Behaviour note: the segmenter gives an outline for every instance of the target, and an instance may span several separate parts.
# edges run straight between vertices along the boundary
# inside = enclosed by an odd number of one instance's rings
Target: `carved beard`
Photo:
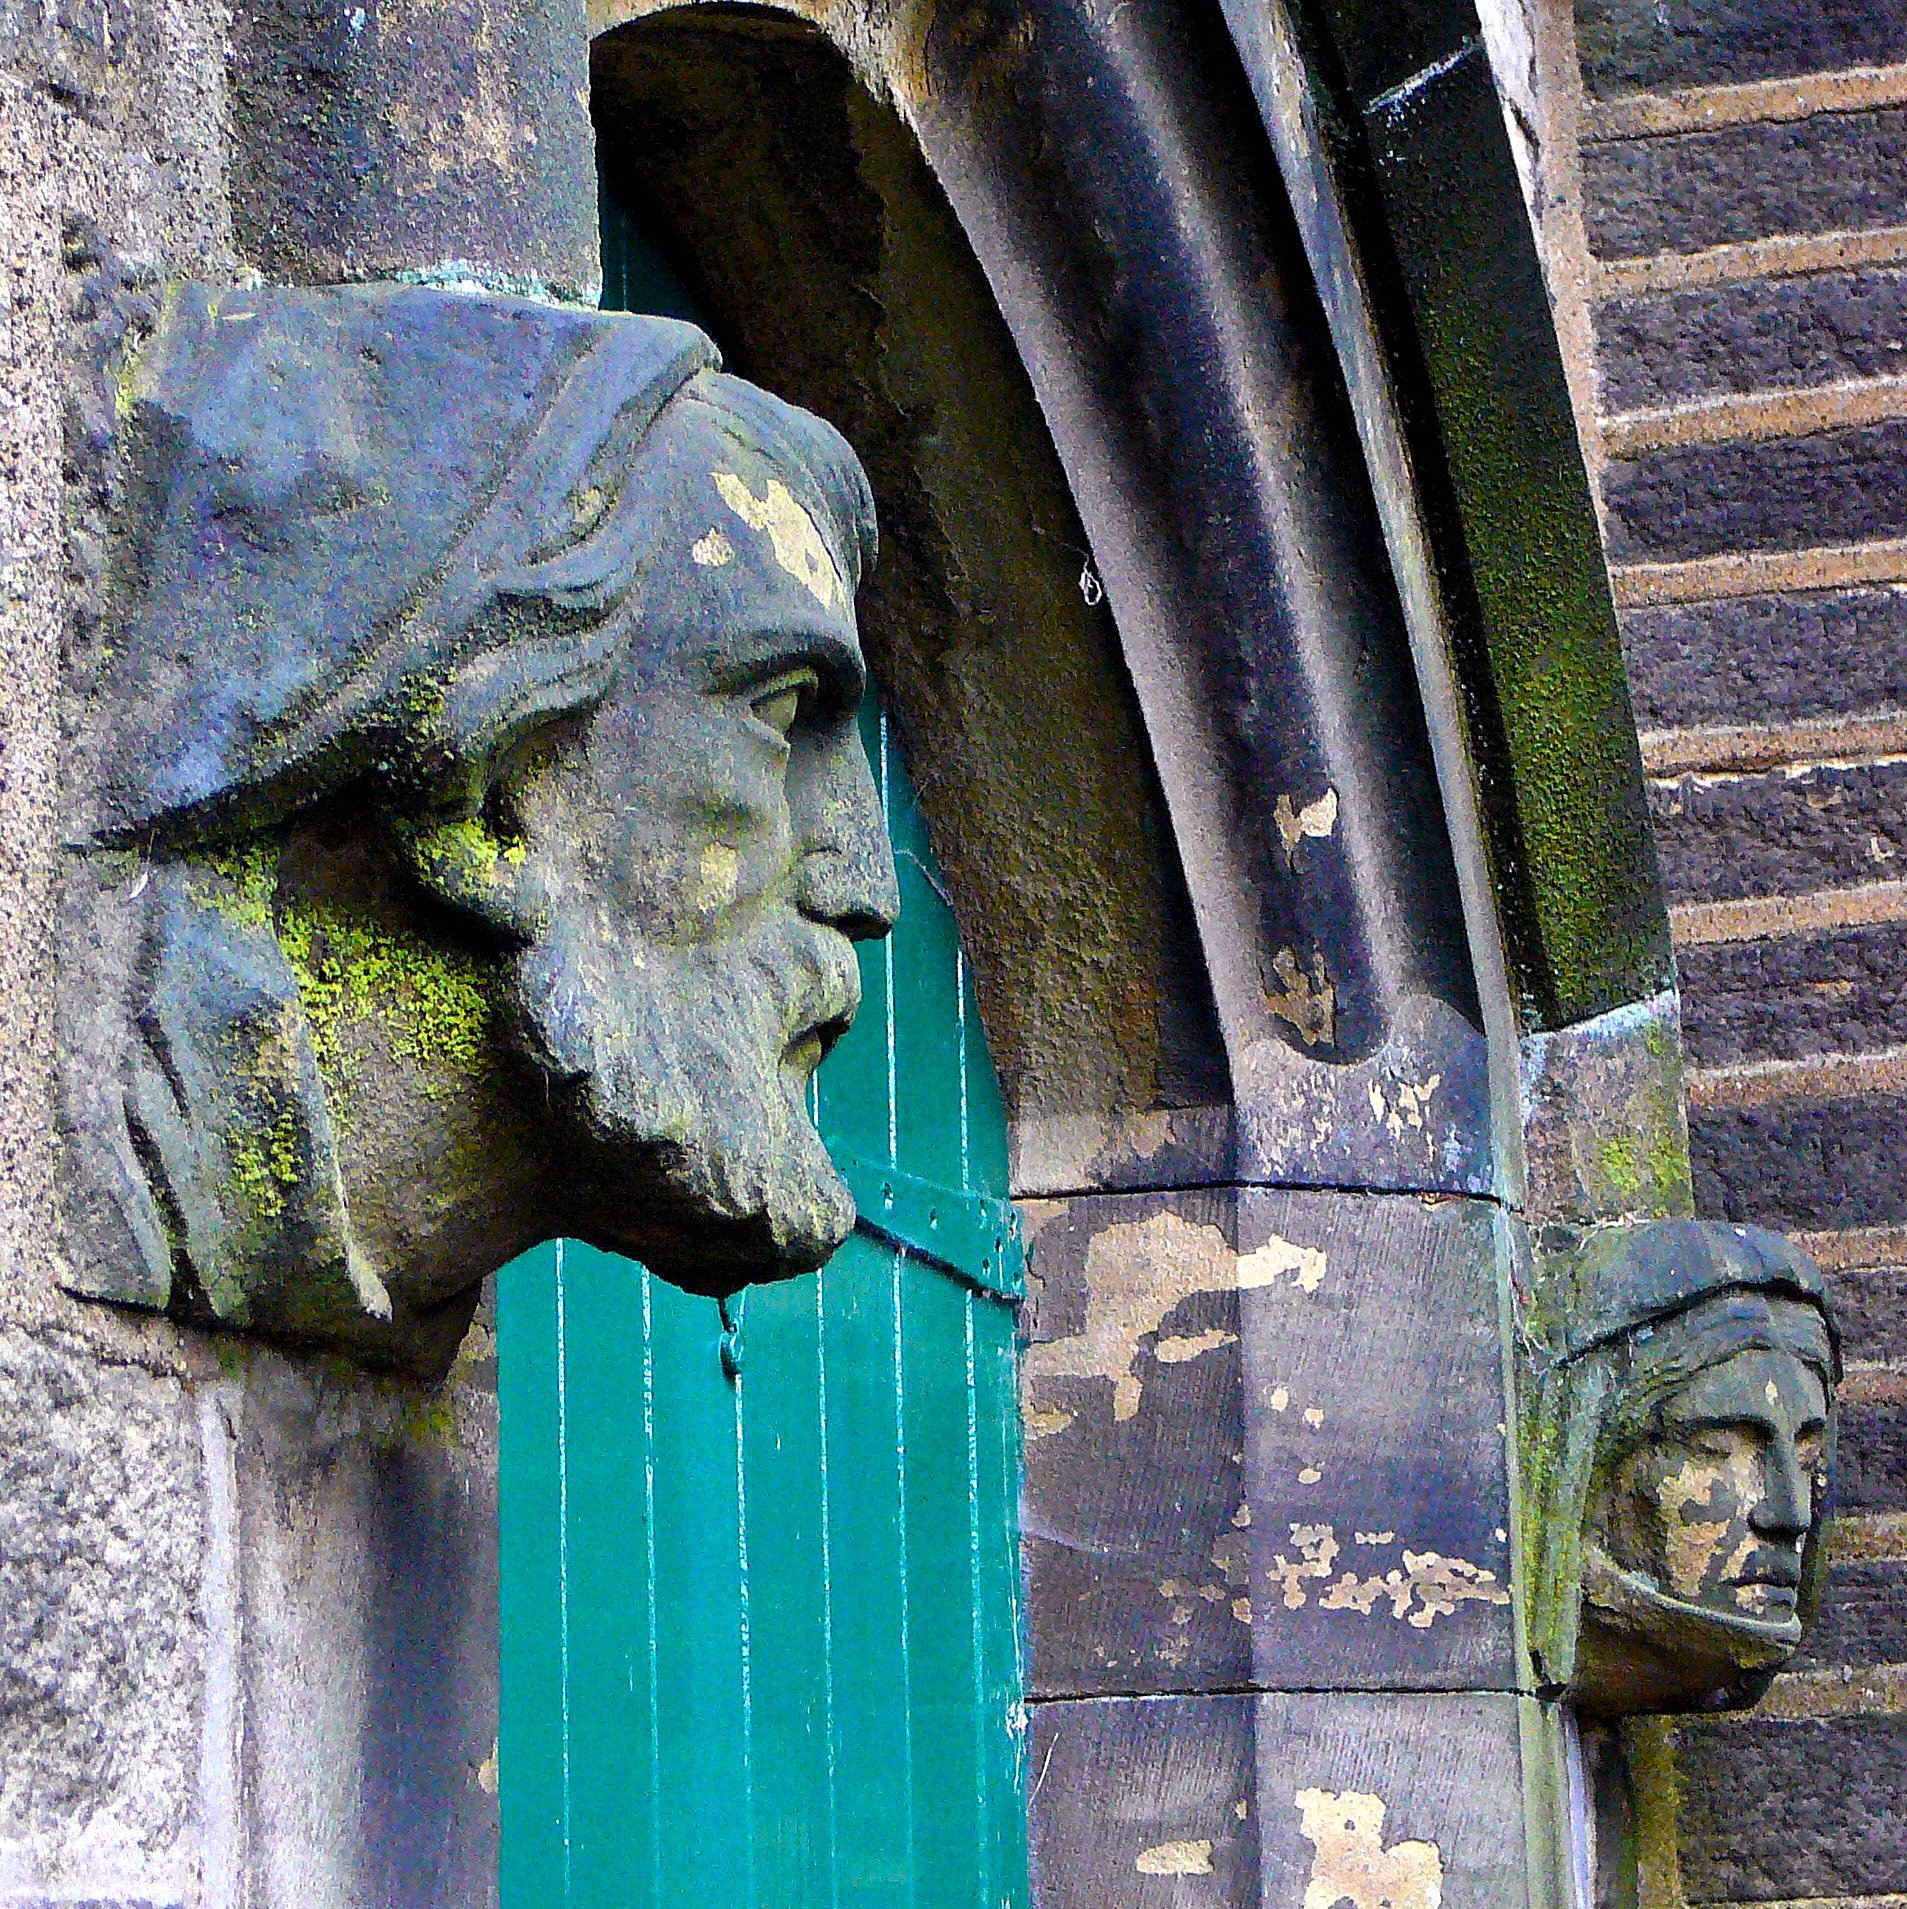
[[[593,910],[565,909],[518,955],[515,990],[533,1056],[565,1099],[591,1150],[606,1147],[614,1158],[576,1161],[573,1183],[597,1186],[568,1224],[606,1246],[631,1253],[674,1282],[707,1292],[810,1271],[828,1259],[854,1225],[854,1204],[812,1124],[805,1093],[817,1061],[850,1022],[861,994],[853,944],[836,931],[794,915],[767,916],[742,933],[695,944],[659,944]],[[559,1188],[558,1208],[576,1210]]]

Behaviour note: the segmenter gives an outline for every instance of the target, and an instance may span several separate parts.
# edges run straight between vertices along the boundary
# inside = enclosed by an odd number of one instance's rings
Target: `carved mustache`
[[[787,1047],[793,1049],[811,1038],[820,1040],[823,1058],[849,1029],[862,999],[859,965],[852,943],[834,930],[821,930],[816,939],[826,936],[822,946],[806,948],[798,973],[799,985],[790,1002],[787,1023],[790,1029]]]

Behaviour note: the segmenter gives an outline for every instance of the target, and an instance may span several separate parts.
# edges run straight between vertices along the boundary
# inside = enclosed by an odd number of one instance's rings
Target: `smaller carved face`
[[[1785,1628],[1796,1622],[1804,1552],[1822,1486],[1829,1400],[1821,1376],[1790,1351],[1745,1350],[1701,1372],[1660,1403],[1653,1436],[1627,1454],[1611,1482],[1603,1543],[1614,1561],[1680,1601],[1734,1619]],[[1781,1310],[1805,1315],[1808,1309],[1792,1305]]]

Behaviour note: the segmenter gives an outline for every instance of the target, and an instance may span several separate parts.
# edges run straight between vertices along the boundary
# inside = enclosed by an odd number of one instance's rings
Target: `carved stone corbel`
[[[855,455],[829,426],[726,374],[702,333],[674,322],[392,286],[174,293],[126,391],[127,467],[108,616],[68,667],[69,776],[62,974],[63,1172],[72,1291],[422,1368],[448,1358],[484,1274],[541,1237],[572,1232],[705,1292],[819,1265],[852,1225],[853,1206],[806,1113],[805,1084],[859,998],[853,938],[885,932],[897,907],[890,850],[854,718],[864,681],[852,603],[875,546],[872,500]]]
[[[1531,1643],[1544,1684],[1588,1715],[1730,1708],[1753,1702],[1800,1644],[1818,1593],[1822,1515],[1833,1454],[1840,1340],[1819,1270],[1792,1242],[1760,1227],[1670,1219],[1594,1232],[1551,1286],[1529,1324],[1537,1356],[1525,1403],[1525,1487],[1534,1520]]]

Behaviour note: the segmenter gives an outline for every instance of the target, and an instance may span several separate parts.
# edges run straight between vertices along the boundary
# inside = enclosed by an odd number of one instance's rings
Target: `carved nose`
[[[1749,1525],[1760,1536],[1793,1540],[1807,1533],[1812,1521],[1811,1479],[1795,1446],[1786,1440],[1777,1440],[1767,1453],[1764,1471],[1765,1494],[1749,1513]]]
[[[801,877],[800,903],[804,912],[856,940],[883,937],[893,928],[900,906],[897,873],[877,790],[859,734],[851,729],[829,756],[826,774],[817,779]]]

